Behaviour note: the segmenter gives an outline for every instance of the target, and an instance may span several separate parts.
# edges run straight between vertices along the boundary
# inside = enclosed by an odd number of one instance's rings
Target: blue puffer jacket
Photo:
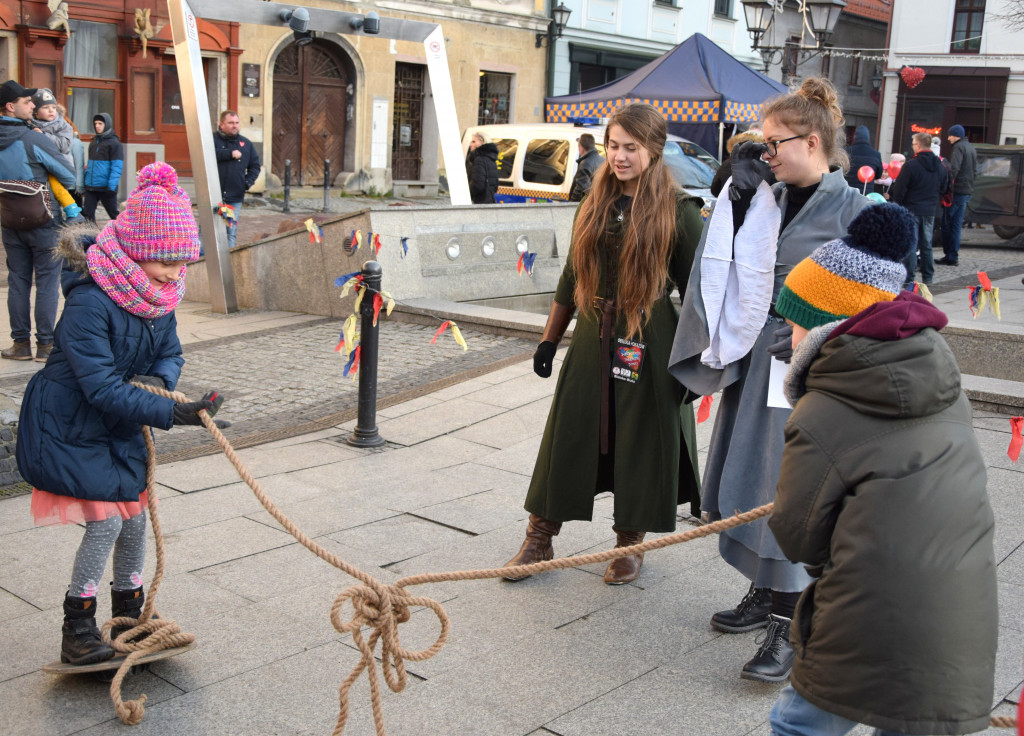
[[[31,180],[42,183],[46,183],[51,173],[68,189],[73,189],[75,185],[74,172],[52,141],[39,131],[29,127],[25,121],[4,116],[0,118],[0,179],[17,180]]]
[[[122,173],[124,162],[123,148],[113,128],[112,119],[108,113],[100,113],[97,117],[102,118],[105,124],[104,132],[96,137],[90,142],[84,180],[85,188],[92,191],[117,191]]]
[[[146,451],[141,425],[167,429],[172,427],[174,402],[126,383],[137,374],[158,376],[173,390],[183,363],[174,313],[152,320],[137,317],[117,306],[85,272],[84,252],[78,242],[82,232],[73,229],[64,233],[58,252],[70,263],[61,276],[66,305],[55,331],[54,349],[44,368],[29,381],[21,408],[16,457],[21,475],[35,487],[60,495],[98,501],[136,501],[146,486]]]

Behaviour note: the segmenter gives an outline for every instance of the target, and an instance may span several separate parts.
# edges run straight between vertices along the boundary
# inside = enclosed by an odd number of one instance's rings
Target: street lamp
[[[572,10],[560,2],[557,6],[552,9],[552,20],[549,21],[548,30],[544,33],[540,33],[536,34],[535,47],[539,48],[543,46],[546,39],[549,46],[555,40],[562,37],[570,15]]]
[[[763,40],[774,22],[777,4],[774,0],[741,0],[744,7],[745,21],[753,42],[752,48],[760,53],[765,66],[764,71],[767,72],[771,64],[781,61],[785,47],[762,44]],[[846,0],[803,0],[799,10],[803,16],[802,22],[810,28],[815,38],[815,46],[799,46],[798,49],[805,52],[816,49],[820,49],[832,34],[843,9],[847,5]]]

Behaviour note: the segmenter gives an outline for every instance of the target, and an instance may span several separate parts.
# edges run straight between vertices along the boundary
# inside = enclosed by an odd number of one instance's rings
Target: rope
[[[387,585],[329,552],[307,536],[272,502],[205,410],[197,415],[264,508],[297,541],[320,558],[361,582],[342,591],[331,606],[330,619],[337,632],[350,634],[362,657],[339,688],[339,713],[332,736],[342,735],[350,712],[349,691],[365,669],[370,684],[372,710],[377,736],[386,736],[379,679],[374,652],[379,641],[381,645],[380,670],[389,689],[398,694],[408,685],[405,661],[424,661],[436,655],[447,641],[451,621],[440,603],[426,596],[412,596],[405,588],[429,583],[529,575],[609,561],[713,535],[772,514],[773,502],[690,530],[600,552],[518,566],[411,575]],[[130,652],[111,684],[111,695],[121,721],[130,725],[140,722],[144,714],[145,695],[134,701],[122,702],[120,695],[121,682],[134,661],[151,652],[191,643],[195,636],[183,632],[170,620],[154,618],[154,600],[163,572],[163,540],[155,504],[155,450],[150,429],[144,428],[148,453],[147,480],[149,507],[157,549],[157,568],[143,612],[134,628],[123,633],[112,644],[117,650]],[[409,620],[411,606],[429,608],[438,618],[441,630],[434,644],[420,651],[406,649],[399,643],[398,626]],[[189,401],[183,394],[140,384],[132,384],[180,403]],[[993,716],[992,726],[1013,728],[1016,719]],[[134,619],[118,618],[103,624],[104,640],[111,626],[121,623],[136,623]],[[352,616],[346,621],[342,612],[347,603],[352,607]],[[150,635],[136,643],[127,641],[140,632]],[[363,625],[372,629],[368,637],[362,636]]]

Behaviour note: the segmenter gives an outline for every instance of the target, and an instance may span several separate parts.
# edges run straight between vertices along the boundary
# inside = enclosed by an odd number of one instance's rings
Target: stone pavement
[[[163,463],[157,470],[160,515],[167,548],[167,573],[158,598],[160,612],[197,636],[197,648],[129,679],[124,697],[149,696],[144,722],[128,731],[116,718],[106,685],[87,677],[52,678],[39,670],[58,654],[61,602],[81,532],[75,527],[33,528],[27,495],[0,500],[0,731],[6,735],[330,734],[337,712],[337,689],[359,658],[349,638],[335,632],[329,621],[330,604],[353,581],[301,547],[264,511],[221,454]],[[719,559],[714,538],[649,553],[638,582],[617,588],[602,584],[603,565],[554,572],[514,584],[495,580],[427,585],[410,591],[442,602],[453,624],[449,641],[436,657],[407,664],[410,685],[400,695],[385,690],[384,711],[389,733],[596,736],[691,734],[768,736],[767,716],[780,688],[741,680],[738,670],[755,651],[757,634],[721,635],[707,624],[712,613],[737,603],[747,582]],[[423,373],[478,374],[381,408],[377,419],[386,447],[363,451],[346,445],[353,421],[242,450],[238,453],[275,503],[316,542],[385,583],[413,573],[499,566],[518,549],[526,523],[523,501],[556,381],[534,377],[529,359],[486,373],[486,367],[514,359],[515,344],[467,333],[470,353],[455,349],[447,335],[431,346],[427,328],[385,322],[385,334],[412,363],[382,367],[382,379],[401,387]],[[327,404],[347,388],[333,350],[338,325],[319,318],[281,313],[211,314],[203,305],[187,304],[179,312],[187,362],[183,379],[199,392],[216,379],[253,393],[224,405],[241,427],[271,414],[308,411],[310,391]],[[1021,511],[1022,468],[1005,457],[1010,437],[1007,417],[978,411],[974,423],[988,467],[989,492],[996,515],[1000,613],[995,712],[1009,715],[1020,696],[1024,642],[1024,517]],[[567,523],[555,542],[560,557],[612,547],[611,496],[596,498],[594,523]],[[426,649],[436,638],[439,624],[429,610],[418,610],[399,631],[405,648]],[[374,734],[365,673],[353,689],[348,735]],[[1020,325],[1024,296],[1019,269],[998,282],[1004,293],[1004,322]],[[0,386],[12,401],[37,364],[0,361]],[[1011,269],[1022,251],[980,247],[962,262]],[[962,294],[952,289],[935,300],[957,320],[965,310]],[[713,419],[697,427],[701,462],[705,460]],[[502,350],[505,357],[459,372],[482,353]],[[257,395],[292,406],[253,407]],[[106,612],[109,595],[103,590],[99,609]],[[152,545],[146,580],[153,574]]]

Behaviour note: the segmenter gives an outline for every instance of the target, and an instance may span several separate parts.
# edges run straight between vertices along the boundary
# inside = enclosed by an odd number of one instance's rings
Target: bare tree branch
[[[1002,21],[1009,30],[1016,31],[1024,30],[1024,0],[1006,0],[1004,4],[1004,13],[991,13],[987,16],[992,20]]]

